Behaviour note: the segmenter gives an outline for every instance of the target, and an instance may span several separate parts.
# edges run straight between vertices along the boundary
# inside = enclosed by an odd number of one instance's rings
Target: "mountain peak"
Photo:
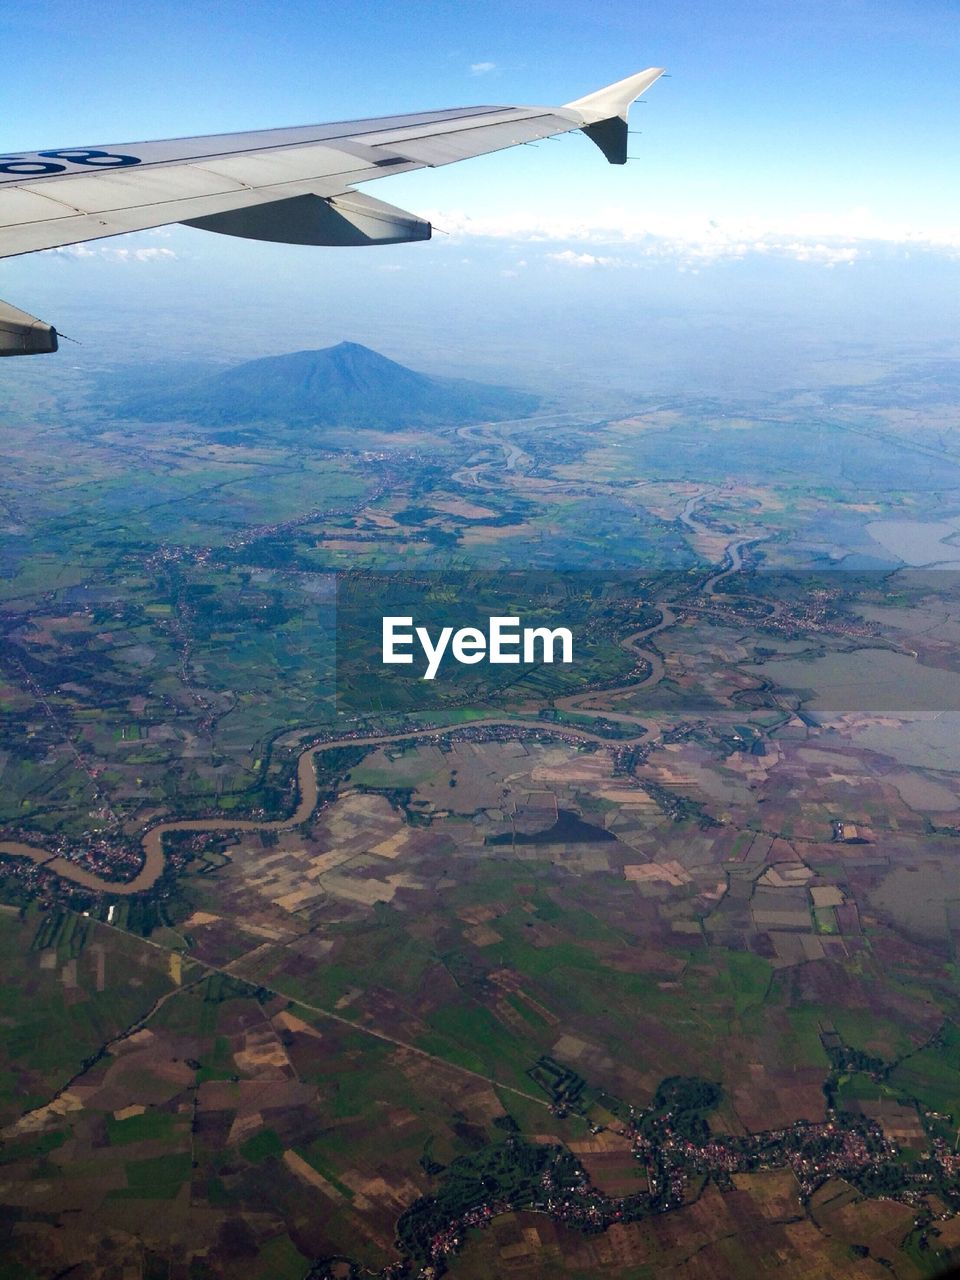
[[[328,348],[322,349],[331,352],[356,352],[382,359],[386,358],[365,345],[350,341],[345,340]]]

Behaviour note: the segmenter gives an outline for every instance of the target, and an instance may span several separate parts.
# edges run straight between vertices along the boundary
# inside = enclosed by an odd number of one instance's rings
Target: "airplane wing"
[[[612,164],[625,163],[629,105],[664,73],[661,68],[651,68],[561,107],[470,107],[331,124],[158,141],[0,155],[0,259],[174,223],[245,238],[314,245],[371,245],[430,239],[430,223],[354,189],[358,184],[425,167],[434,167],[578,129],[593,140]],[[31,354],[57,350],[56,329],[9,305],[0,302],[0,355]]]

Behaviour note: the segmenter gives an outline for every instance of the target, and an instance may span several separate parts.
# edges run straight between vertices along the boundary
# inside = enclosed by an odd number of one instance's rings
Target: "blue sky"
[[[370,251],[302,250],[233,242],[185,230],[108,242],[65,263],[50,255],[0,264],[0,295],[67,327],[116,306],[149,322],[150,306],[185,307],[187,328],[218,323],[229,348],[257,306],[274,345],[283,341],[273,330],[296,298],[310,335],[335,337],[331,311],[344,329],[427,333],[430,324],[410,318],[410,289],[421,291],[440,315],[468,288],[484,323],[499,314],[512,324],[567,302],[589,312],[623,298],[712,314],[728,298],[766,317],[773,292],[795,300],[827,294],[857,311],[882,308],[885,280],[900,312],[914,304],[933,337],[938,314],[949,319],[960,245],[960,176],[956,123],[960,115],[960,10],[941,0],[690,0],[686,3],[454,0],[407,6],[381,2],[219,4],[162,0],[147,6],[39,0],[0,11],[5,72],[0,94],[0,148],[12,151],[293,124],[472,103],[560,103],[651,64],[670,71],[633,113],[635,161],[624,170],[610,167],[580,135],[376,184],[374,194],[428,216],[453,235],[422,245]],[[470,316],[456,317],[469,347]],[[819,277],[843,273],[842,288]]]

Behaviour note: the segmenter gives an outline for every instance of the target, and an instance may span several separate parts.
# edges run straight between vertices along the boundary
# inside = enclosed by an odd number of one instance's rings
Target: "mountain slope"
[[[474,421],[521,416],[532,411],[539,402],[534,395],[462,380],[433,378],[416,372],[359,344],[345,342],[333,347],[253,360],[219,374],[129,400],[124,407],[130,415],[149,420],[187,420],[198,425],[217,427],[263,423],[391,430],[412,427],[456,425]]]

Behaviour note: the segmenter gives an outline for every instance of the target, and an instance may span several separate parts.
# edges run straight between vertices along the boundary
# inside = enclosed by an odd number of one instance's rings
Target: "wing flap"
[[[295,190],[280,189],[275,192],[269,190],[236,189],[217,195],[208,195],[116,209],[90,214],[72,213],[41,221],[34,221],[8,227],[2,230],[3,256],[10,256],[65,246],[191,220],[200,217],[278,200],[293,195],[305,194],[301,184],[294,184]]]
[[[202,166],[208,171],[225,176],[243,185],[257,188],[295,181],[304,181],[336,175],[352,175],[369,168],[370,162],[350,154],[337,147],[315,145],[306,147],[286,148],[266,152],[216,158],[205,161]]]
[[[0,228],[14,227],[24,223],[64,217],[71,212],[68,206],[25,188],[0,188]]]
[[[352,192],[342,196],[327,198],[309,194],[191,220],[186,224],[199,229],[250,239],[305,245],[365,246],[377,244],[391,244],[430,239],[432,232],[431,223],[363,193]]]
[[[52,326],[7,303],[0,302],[0,357],[55,352],[58,348],[57,330]]]
[[[41,192],[28,187],[0,190],[0,256],[9,256],[181,222],[191,223],[196,219],[306,195],[336,195],[346,192],[352,182],[383,176],[378,168],[332,147],[310,148],[314,155],[291,168],[273,167],[272,175],[283,180],[297,174],[296,181],[282,180],[272,185],[247,185],[239,177],[212,171],[208,165],[192,164],[163,167],[133,179],[126,172],[65,179],[44,185]],[[243,157],[246,166],[259,157]]]
[[[181,165],[139,175],[135,179],[123,173],[115,173],[58,180],[44,185],[42,189],[27,187],[20,189],[57,204],[75,214],[96,214],[174,200],[215,196],[243,191],[244,184],[232,178],[195,165]],[[42,221],[56,215],[48,205],[48,211],[29,220]],[[0,192],[0,199],[9,194]]]

